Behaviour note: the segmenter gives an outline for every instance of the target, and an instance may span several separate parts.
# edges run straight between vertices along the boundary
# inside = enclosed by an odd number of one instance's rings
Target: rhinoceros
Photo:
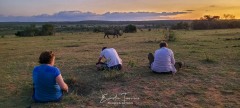
[[[113,37],[114,39],[116,35],[118,39],[118,36],[121,36],[122,35],[121,30],[106,30],[105,32],[104,30],[104,35],[105,33],[104,38],[107,36],[109,38],[108,34],[109,35],[113,35]]]

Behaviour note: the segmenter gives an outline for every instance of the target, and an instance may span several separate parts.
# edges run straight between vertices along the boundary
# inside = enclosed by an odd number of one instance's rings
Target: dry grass
[[[232,39],[239,38],[238,29],[230,29],[226,30],[183,31],[174,31],[177,40],[173,42],[169,42],[169,47],[174,51],[176,60],[185,62],[186,66],[174,76],[170,75],[160,75],[151,73],[148,67],[147,53],[155,51],[159,47],[158,43],[163,39],[163,35],[161,31],[148,31],[126,34],[118,38],[104,39],[103,34],[89,33],[81,33],[71,34],[63,33],[56,36],[36,37],[25,37],[21,38],[12,36],[6,36],[0,39],[0,71],[1,75],[0,90],[0,107],[68,107],[72,108],[87,107],[178,107],[240,107],[240,67],[240,52],[239,47],[231,47],[234,46],[239,46],[239,40],[226,40],[226,38]],[[45,50],[53,50],[56,54],[56,66],[60,69],[62,74],[65,79],[72,79],[70,93],[65,94],[63,101],[59,103],[36,104],[31,102],[32,86],[32,70],[34,66],[38,65],[37,60],[40,53]],[[102,72],[96,71],[95,64],[99,56],[102,46],[113,47],[118,51],[123,61],[124,68],[121,72],[111,71],[106,71]],[[127,93],[125,97],[135,98],[124,104],[111,104],[111,102],[117,102],[122,101],[124,95],[121,93]],[[120,99],[110,100],[100,103],[102,95],[107,93],[106,97],[113,97],[117,95]]]

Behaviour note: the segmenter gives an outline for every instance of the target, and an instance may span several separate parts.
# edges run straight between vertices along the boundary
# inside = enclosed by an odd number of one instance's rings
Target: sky
[[[122,21],[131,20],[181,20],[198,19],[205,15],[212,15],[223,16],[223,14],[229,14],[234,15],[236,19],[240,19],[240,0],[0,0],[0,22],[9,21],[63,21],[70,20],[68,21],[83,20],[124,20]]]

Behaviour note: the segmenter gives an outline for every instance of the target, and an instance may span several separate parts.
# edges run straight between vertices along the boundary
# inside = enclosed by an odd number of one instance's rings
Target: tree
[[[103,30],[104,32],[103,27],[99,26],[95,27],[93,27],[93,32],[98,33],[99,32],[103,32]]]
[[[185,29],[185,30],[189,29],[189,24],[186,22],[180,22],[176,24],[171,26],[172,29]]]
[[[41,30],[38,29],[38,27],[37,29],[35,25],[31,25],[28,27],[27,27],[22,31],[18,31],[14,34],[17,36],[23,37],[36,36],[41,36],[54,35],[55,33],[55,29],[53,25],[49,24],[46,24],[42,26]]]
[[[124,30],[125,33],[133,33],[137,32],[137,30],[136,26],[135,26],[131,24],[130,24],[126,26]]]
[[[220,16],[215,16],[207,15],[203,15],[205,16],[199,19],[204,20],[209,20],[207,21],[219,20],[220,18]]]
[[[224,17],[226,20],[218,20],[221,18],[218,16],[214,16],[206,15],[203,17],[201,17],[201,20],[195,20],[191,23],[192,29],[199,29],[197,30],[202,29],[219,29],[234,28],[240,28],[240,20],[231,20],[233,19],[228,20],[227,19],[231,18],[235,18],[235,16],[234,15],[226,14],[225,13]]]
[[[231,14],[225,14],[222,16],[226,19],[235,19],[235,16]]]
[[[18,31],[17,33],[14,34],[17,36],[23,36],[21,37],[26,36],[35,36],[39,35],[39,31],[33,23],[32,25],[29,25],[31,26],[24,28],[26,29],[22,31]]]
[[[46,24],[42,26],[41,34],[42,36],[51,35],[55,35],[55,27],[53,25],[49,24]]]

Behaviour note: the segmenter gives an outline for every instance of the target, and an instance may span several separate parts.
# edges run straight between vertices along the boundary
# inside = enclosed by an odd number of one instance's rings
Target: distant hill
[[[66,25],[71,24],[69,25],[75,24],[73,25],[77,24],[96,25],[124,25],[128,24],[141,25],[170,25],[175,24],[181,22],[190,22],[193,20],[158,20],[142,21],[111,21],[95,20],[86,20],[84,21],[68,21],[52,22],[0,22],[0,25],[9,24],[18,24],[23,25],[27,24],[25,25],[34,24],[43,24],[47,23],[54,24]]]

